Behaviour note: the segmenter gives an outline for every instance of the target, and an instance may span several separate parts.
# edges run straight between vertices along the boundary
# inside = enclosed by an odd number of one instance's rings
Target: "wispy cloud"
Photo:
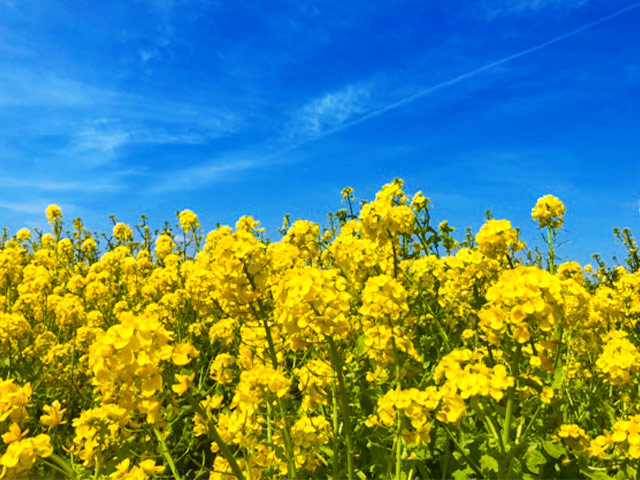
[[[219,138],[234,134],[244,126],[240,116],[223,108],[187,101],[181,102],[152,95],[134,94],[106,88],[50,72],[36,72],[27,68],[3,69],[0,63],[0,118],[0,133],[4,141],[0,153],[0,165],[12,163],[17,166],[22,161],[34,161],[29,145],[46,144],[46,157],[53,164],[69,169],[117,166],[127,147],[138,145],[202,145]]]
[[[357,115],[366,112],[369,108],[368,104],[371,96],[371,86],[358,84],[360,85],[350,85],[340,90],[326,93],[319,97],[310,100],[295,112],[292,119],[290,135],[297,138],[302,137],[314,137],[320,135],[328,130],[335,129]]]
[[[621,15],[640,6],[638,2],[538,44],[468,71],[452,78],[422,89],[417,92],[381,106],[373,97],[371,85],[359,84],[350,85],[340,90],[329,92],[310,100],[293,113],[285,138],[287,143],[271,153],[254,156],[249,160],[242,156],[208,163],[178,172],[173,172],[163,180],[157,183],[151,190],[158,192],[173,190],[189,190],[201,188],[209,184],[223,179],[234,173],[262,167],[274,162],[279,157],[301,146],[334,134],[409,104],[430,94],[452,86],[553,45]]]
[[[288,161],[282,159],[284,155],[310,140],[323,135],[329,130],[334,130],[361,113],[366,112],[369,107],[368,103],[371,96],[371,87],[361,84],[347,86],[340,90],[329,92],[310,100],[294,111],[285,130],[283,138],[279,139],[280,145],[270,152],[258,153],[234,153],[190,167],[163,174],[150,186],[149,191],[154,193],[196,190],[226,179],[234,174]]]
[[[24,68],[9,68],[3,65],[0,69],[0,107],[45,107],[68,108],[86,108],[100,103],[105,104],[113,99],[114,93],[71,79],[62,77],[54,73],[40,72]]]
[[[11,211],[15,213],[30,215],[40,215],[44,217],[45,212],[47,207],[54,202],[46,200],[34,200],[36,201],[24,202],[10,202],[0,201],[0,209],[3,209]],[[58,205],[65,210],[72,210],[76,208],[72,205],[67,204],[63,205]]]
[[[487,17],[490,19],[503,16],[528,14],[550,8],[568,11],[582,7],[590,1],[588,0],[483,0],[482,7]]]
[[[327,129],[317,136],[320,138],[337,133],[346,129],[404,106],[435,92],[467,80],[485,72],[531,54],[579,34],[587,30],[640,7],[640,1],[626,7],[587,23],[579,27],[554,37],[548,40],[528,48],[491,62],[421,90],[417,92],[368,112],[352,120],[346,121],[331,129]]]
[[[75,172],[74,179],[70,179],[59,180],[55,177],[45,179],[41,178],[23,177],[18,178],[10,176],[0,176],[0,187],[6,190],[11,189],[21,190],[26,189],[34,190],[40,192],[79,192],[83,193],[98,192],[117,192],[126,189],[129,179],[135,177],[140,176],[143,172],[135,170],[119,170],[121,171],[95,173]]]
[[[170,172],[161,176],[150,186],[149,191],[152,193],[160,193],[174,191],[184,191],[197,190],[212,184],[226,179],[233,174],[257,168],[264,165],[264,158],[252,158],[234,157],[228,158],[223,158],[211,161],[192,167]]]
[[[166,125],[153,123],[145,125],[146,122],[124,118],[120,120],[114,119],[99,119],[90,123],[71,135],[65,153],[69,157],[85,159],[86,164],[99,165],[111,163],[119,154],[119,150],[126,146],[137,145],[201,145],[232,132],[223,127],[219,130],[187,121]]]

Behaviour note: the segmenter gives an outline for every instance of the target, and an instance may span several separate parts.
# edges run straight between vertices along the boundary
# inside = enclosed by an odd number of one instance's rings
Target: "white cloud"
[[[297,137],[313,137],[322,135],[325,131],[335,129],[355,116],[367,111],[372,88],[362,85],[351,85],[341,90],[327,93],[308,102],[294,113],[292,124],[291,135]]]
[[[4,202],[0,201],[0,209],[9,210],[16,213],[31,215],[38,215],[45,216],[45,212],[47,207],[55,202],[44,200],[36,200],[38,201],[24,202]],[[66,210],[72,210],[76,208],[72,205],[60,205],[64,212]]]
[[[225,179],[235,173],[257,168],[264,164],[259,160],[253,160],[246,158],[232,158],[212,161],[196,166],[189,168],[184,168],[177,171],[172,171],[158,179],[156,183],[151,186],[150,191],[153,193],[158,193],[172,191],[186,191],[199,189],[211,184]]]
[[[487,17],[490,19],[503,16],[527,14],[549,8],[567,10],[571,10],[579,8],[588,3],[589,0],[483,0],[482,7]]]
[[[115,97],[113,93],[70,79],[61,77],[57,75],[23,69],[10,68],[0,65],[0,106],[5,107],[13,106],[28,107],[86,108],[99,103],[104,103]]]
[[[152,49],[142,49],[138,50],[138,55],[142,63],[146,64],[152,60],[158,59],[160,56],[158,49],[154,48]]]
[[[0,186],[4,189],[25,189],[34,190],[40,192],[73,192],[77,193],[100,192],[117,192],[126,189],[128,178],[141,175],[142,171],[130,169],[126,170],[106,171],[103,170],[99,172],[94,171],[88,172],[64,172],[65,180],[57,180],[55,176],[47,179],[29,177],[28,179],[11,176],[0,176]]]
[[[225,109],[187,101],[181,102],[149,95],[112,91],[64,76],[22,68],[15,69],[5,68],[0,62],[0,139],[10,140],[0,152],[0,164],[11,162],[17,166],[25,155],[25,149],[16,145],[47,143],[46,157],[59,168],[92,167],[116,164],[122,157],[124,147],[131,145],[202,145],[212,140],[230,135],[242,128],[243,123],[236,114]]]

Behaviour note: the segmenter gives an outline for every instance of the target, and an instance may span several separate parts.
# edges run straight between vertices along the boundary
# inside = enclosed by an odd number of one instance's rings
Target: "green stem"
[[[72,357],[70,375],[70,382],[71,386],[75,388],[75,380],[74,373],[75,375],[76,353],[76,346],[77,332],[78,331],[74,330]],[[71,396],[72,388],[68,388],[67,402],[71,404]]]
[[[293,446],[290,431],[290,427],[283,403],[283,400],[279,397],[278,402],[281,417],[284,422],[284,427],[282,431],[285,445],[288,468],[288,476],[290,480],[294,480],[297,477],[294,459]],[[277,355],[275,350],[275,346],[267,318],[263,316],[263,327],[264,327],[267,340],[269,353],[274,370],[278,369]]]
[[[342,368],[342,363],[340,359],[334,342],[332,338],[329,335],[327,338],[330,349],[331,359],[333,367],[336,372],[338,381],[339,391],[341,399],[341,406],[345,430],[347,453],[348,480],[354,480],[353,451],[352,430],[351,423],[351,413]]]
[[[56,471],[64,475],[64,478],[73,479],[75,478],[75,475],[73,475],[69,476],[67,472],[55,464],[48,461],[44,459],[40,460],[48,467],[51,469]]]
[[[504,444],[501,437],[498,432],[498,427],[494,419],[490,413],[485,412],[484,406],[472,399],[471,406],[476,413],[480,415],[487,429],[494,437],[497,441],[500,449],[500,453],[503,455],[506,453]]]
[[[480,478],[484,477],[483,476],[480,467],[476,464],[474,460],[467,455],[464,451],[462,447],[446,425],[444,425],[444,430],[452,441],[453,441],[456,446],[458,450],[469,465]]]
[[[395,244],[393,241],[393,237],[389,231],[387,229],[387,233],[389,234],[392,247],[394,266],[394,278],[397,279],[398,277],[398,257]]]
[[[191,395],[187,394],[185,397],[195,410],[207,424],[208,429],[214,441],[217,445],[230,466],[234,475],[235,475],[238,480],[246,480],[243,473],[226,443],[221,438],[213,422],[209,418],[207,414],[199,404]]]
[[[511,432],[511,423],[514,405],[514,398],[519,372],[519,365],[521,346],[518,344],[511,371],[515,379],[514,386],[509,390],[503,426],[502,441],[505,446],[508,444]]]
[[[334,434],[333,449],[333,460],[332,471],[333,475],[332,480],[338,480],[338,411],[336,391],[334,386],[332,398],[332,410],[333,430]]]
[[[520,437],[516,439],[516,443],[520,443],[524,441],[530,429],[542,408],[542,404],[539,404],[536,410],[527,425],[524,429]]]
[[[402,460],[401,456],[402,450],[402,431],[403,415],[399,410],[397,414],[398,424],[395,441],[396,445],[395,480],[400,480],[400,476],[402,469]],[[395,369],[396,390],[401,390],[400,361],[394,336],[392,337],[393,353],[394,357]]]
[[[553,232],[552,228],[548,225],[547,240],[549,251],[549,270],[551,274],[555,274],[555,255],[553,247]]]
[[[449,341],[448,336],[439,319],[436,314],[434,314],[431,310],[430,312],[435,322],[435,324],[438,330],[442,337],[445,346],[448,351],[451,350],[450,342]]]
[[[511,434],[511,427],[514,405],[514,398],[519,375],[521,346],[519,343],[516,349],[516,353],[511,366],[511,372],[514,378],[514,386],[509,390],[503,426],[502,441],[505,449],[509,445]],[[498,477],[501,479],[509,477],[511,469],[513,456],[513,449],[508,454],[501,459]]]
[[[13,378],[13,352],[12,347],[11,338],[8,339],[9,357],[9,378]]]
[[[441,480],[446,480],[447,478],[449,459],[451,455],[449,452],[450,452],[450,448],[451,440],[449,439],[445,453],[444,460],[442,468],[442,473]]]
[[[266,402],[267,404],[267,439],[269,446],[272,446],[272,438],[271,413],[271,407],[270,402]]]
[[[154,433],[160,445],[162,452],[162,454],[170,469],[172,473],[175,480],[182,480],[177,470],[175,464],[171,455],[163,438],[158,429],[154,428]]]
[[[398,425],[396,433],[396,452],[395,475],[395,480],[400,480],[401,476],[402,466],[402,460],[401,456],[402,450],[402,438],[401,436],[403,419],[402,418],[402,413],[398,411]]]
[[[60,471],[64,474],[66,478],[75,479],[76,475],[71,466],[63,459],[56,454],[51,454],[47,459],[47,461],[43,460],[45,463],[59,471]],[[53,463],[49,462],[50,459]]]
[[[97,456],[95,462],[96,466],[95,464],[94,476],[94,480],[96,480],[99,478],[100,464],[100,460],[99,456]]]
[[[297,476],[295,464],[294,460],[293,445],[292,438],[291,438],[289,422],[287,418],[282,398],[278,398],[278,403],[281,417],[284,421],[283,434],[285,445],[286,451],[287,449],[288,476],[290,480],[294,480]]]

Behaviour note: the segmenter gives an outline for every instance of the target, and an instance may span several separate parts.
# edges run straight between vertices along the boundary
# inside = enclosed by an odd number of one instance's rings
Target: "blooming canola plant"
[[[46,212],[52,233],[23,229],[2,240],[0,263],[0,478],[107,478],[111,479],[184,478],[396,478],[625,478],[637,476],[640,456],[640,412],[638,407],[640,287],[635,241],[629,231],[617,232],[629,250],[628,267],[589,269],[571,261],[559,263],[554,248],[564,220],[564,204],[552,195],[541,197],[531,213],[547,243],[547,252],[529,251],[509,221],[489,219],[476,234],[457,242],[447,222],[431,226],[431,202],[419,192],[410,201],[400,180],[395,180],[357,210],[352,189],[342,191],[346,208],[331,215],[327,228],[308,221],[285,222],[282,240],[270,243],[252,217],[241,217],[234,228],[221,226],[204,236],[196,215],[188,210],[179,213],[176,228],[153,232],[144,220],[135,227],[116,222],[110,235],[91,234],[77,218],[68,231],[60,208],[52,204]]]

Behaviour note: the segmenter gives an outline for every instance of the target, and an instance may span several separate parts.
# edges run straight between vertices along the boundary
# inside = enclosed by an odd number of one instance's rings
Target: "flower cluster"
[[[524,244],[518,238],[518,231],[511,228],[511,223],[507,220],[488,220],[481,228],[476,237],[476,241],[481,252],[488,257],[499,259],[505,256],[511,251],[515,252],[524,249]]]
[[[29,417],[27,409],[33,393],[30,383],[20,386],[9,379],[3,380],[0,376],[0,429],[2,441],[7,446],[5,451],[0,456],[0,478],[18,478],[22,477],[31,470],[38,459],[49,457],[53,452],[50,435],[42,434],[27,437],[29,430],[23,428]]]
[[[532,216],[533,220],[538,221],[541,228],[547,228],[548,227],[553,229],[560,228],[563,224],[564,220],[565,208],[564,204],[556,197],[552,195],[546,195],[538,199],[538,200],[532,211]]]
[[[631,375],[637,372],[640,367],[640,352],[636,346],[629,340],[627,332],[616,330],[612,330],[604,339],[604,345],[601,353],[596,362],[597,371],[605,378],[605,380],[613,385],[621,385],[631,382]]]
[[[554,242],[563,223],[564,205],[554,196],[541,197],[531,214],[545,232],[546,249],[527,250],[518,229],[506,220],[488,220],[474,236],[470,229],[463,240],[446,220],[432,226],[430,201],[420,191],[410,200],[400,179],[383,186],[372,202],[357,202],[353,188],[341,192],[346,208],[330,215],[328,226],[286,218],[279,241],[267,240],[259,222],[245,215],[233,226],[220,225],[206,234],[197,215],[189,209],[178,212],[176,222],[153,231],[144,216],[136,226],[114,221],[113,231],[100,234],[88,231],[79,218],[66,225],[61,209],[53,204],[45,211],[51,232],[21,229],[0,239],[0,478],[88,478],[131,479],[174,478],[244,479],[347,478],[595,478],[601,475],[637,477],[640,455],[639,374],[640,265],[634,262],[634,241],[626,240],[631,255],[626,268],[584,267],[574,261],[556,262]]]

